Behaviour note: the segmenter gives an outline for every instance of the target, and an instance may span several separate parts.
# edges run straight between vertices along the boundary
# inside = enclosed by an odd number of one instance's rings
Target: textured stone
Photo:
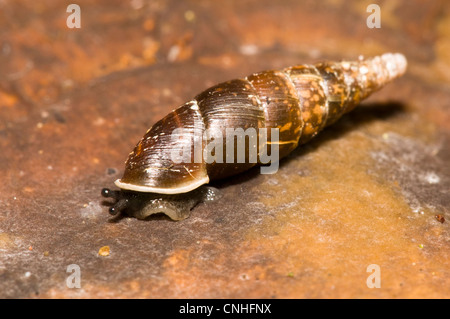
[[[0,297],[43,298],[195,297],[272,298],[379,298],[450,298],[449,243],[450,135],[448,33],[450,6],[445,2],[398,1],[381,5],[381,29],[367,29],[366,2],[354,1],[265,1],[188,2],[148,1],[79,1],[83,21],[80,29],[66,28],[66,5],[53,1],[0,1],[0,223]],[[355,59],[361,54],[371,56],[386,52],[403,52],[410,62],[407,74],[379,92],[283,161],[276,175],[259,175],[259,168],[215,184],[224,193],[221,200],[196,206],[188,219],[176,223],[160,215],[145,221],[130,218],[112,218],[99,192],[122,174],[126,157],[148,128],[164,115],[211,85],[259,71],[324,60]],[[81,289],[66,287],[67,267],[72,264],[80,265]],[[367,288],[368,265],[379,264],[381,271],[381,289]],[[100,247],[110,246],[109,257],[98,256]],[[441,224],[435,216],[442,215],[446,220]]]

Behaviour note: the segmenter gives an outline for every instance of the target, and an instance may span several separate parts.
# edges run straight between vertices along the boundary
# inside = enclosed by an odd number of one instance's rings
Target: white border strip
[[[147,186],[133,185],[135,184],[124,183],[119,179],[114,182],[116,186],[122,189],[135,191],[142,192],[152,193],[167,194],[174,194],[185,193],[193,190],[204,184],[209,183],[209,177],[208,176],[194,181],[188,185],[176,188],[162,188]]]

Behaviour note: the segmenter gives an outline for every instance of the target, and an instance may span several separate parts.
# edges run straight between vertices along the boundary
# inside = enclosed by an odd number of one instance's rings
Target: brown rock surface
[[[381,29],[369,29],[366,25],[368,1],[158,1],[77,1],[81,9],[81,29],[67,29],[66,5],[57,1],[0,1],[0,275],[0,298],[89,298],[122,297],[177,298],[181,297],[224,298],[450,298],[450,168],[450,7],[447,1],[407,1],[385,2],[381,7]],[[379,92],[283,161],[277,175],[260,175],[258,168],[216,184],[223,192],[222,200],[197,206],[188,219],[176,223],[163,217],[142,221],[132,218],[111,218],[100,196],[101,187],[109,187],[121,175],[126,156],[147,129],[165,114],[212,84],[258,71],[326,60],[355,59],[361,54],[371,56],[386,52],[403,52],[410,62],[407,74]],[[82,288],[67,288],[68,265],[80,265]],[[369,289],[366,283],[371,263],[381,266],[381,288]],[[98,250],[109,245],[109,256],[100,256]],[[442,215],[446,220],[441,224],[435,216]]]

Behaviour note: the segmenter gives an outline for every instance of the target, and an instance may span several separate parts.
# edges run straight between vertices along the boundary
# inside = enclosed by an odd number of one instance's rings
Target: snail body
[[[405,72],[407,64],[405,57],[401,54],[387,53],[370,59],[361,59],[357,61],[324,62],[313,65],[299,65],[279,70],[272,70],[255,73],[244,78],[221,83],[202,92],[193,99],[174,110],[151,127],[137,144],[127,159],[124,174],[115,184],[124,191],[169,195],[188,193],[211,181],[231,176],[247,170],[256,165],[268,164],[275,167],[269,173],[276,171],[278,160],[289,154],[300,144],[306,143],[327,126],[335,122],[344,114],[352,110],[365,98]],[[125,202],[118,200],[115,207],[121,209]],[[239,154],[243,144],[246,148]],[[223,150],[218,146],[225,146]]]

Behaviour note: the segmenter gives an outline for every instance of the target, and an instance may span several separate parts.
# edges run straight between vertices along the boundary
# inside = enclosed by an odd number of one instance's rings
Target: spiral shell
[[[279,70],[264,71],[250,75],[242,79],[231,80],[211,87],[170,113],[150,128],[129,155],[123,177],[114,183],[119,187],[126,190],[165,194],[175,194],[189,192],[210,181],[237,174],[263,162],[261,158],[261,150],[266,149],[278,152],[278,159],[283,158],[298,146],[310,140],[327,126],[335,122],[344,114],[352,110],[365,98],[405,72],[407,65],[405,57],[401,54],[388,53],[369,59],[360,59],[356,61],[324,62],[313,65],[299,65]],[[218,132],[223,139],[223,145],[227,143],[226,137],[228,128],[255,129],[260,139],[263,131],[267,136],[265,143],[247,144],[246,162],[227,161],[225,154],[216,154],[216,161],[210,162],[200,156],[208,146],[208,141],[215,139],[211,132]],[[185,161],[178,162],[173,160],[173,154],[187,149],[190,153]],[[178,142],[187,138],[195,140],[196,136],[205,137],[197,143],[186,144]],[[249,161],[251,148],[257,149],[257,160]],[[276,140],[273,132],[278,133]]]

